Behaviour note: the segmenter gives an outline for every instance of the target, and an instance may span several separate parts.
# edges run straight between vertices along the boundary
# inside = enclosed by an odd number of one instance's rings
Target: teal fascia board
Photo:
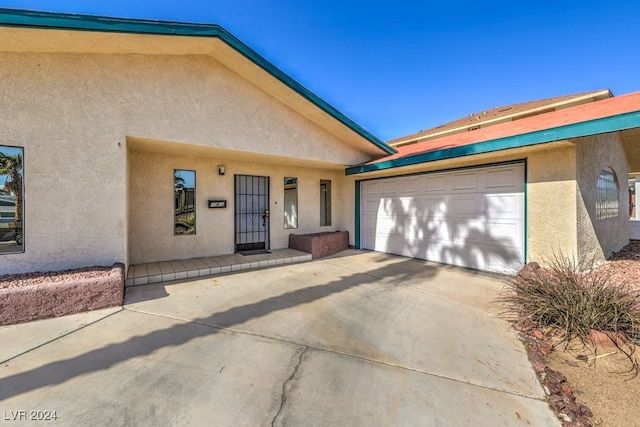
[[[446,149],[433,151],[381,162],[350,167],[346,169],[345,174],[351,175],[406,166],[479,154],[494,152],[509,149],[525,147],[557,141],[623,130],[640,127],[640,111],[627,113],[543,130],[492,140]]]
[[[386,153],[392,154],[397,151],[388,145],[303,86],[220,26],[215,24],[196,24],[167,21],[158,21],[73,14],[47,12],[0,8],[0,26],[11,27],[106,32],[138,34],[218,38],[255,64],[331,116]]]

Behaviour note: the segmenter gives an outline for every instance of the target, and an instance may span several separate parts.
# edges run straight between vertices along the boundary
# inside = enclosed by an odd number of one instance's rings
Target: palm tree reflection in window
[[[20,252],[24,250],[23,242],[24,238],[23,227],[23,148],[14,147],[0,146],[0,253],[15,252]]]
[[[192,235],[196,233],[195,196],[195,171],[187,170],[182,170],[176,169],[174,172],[174,235]]]

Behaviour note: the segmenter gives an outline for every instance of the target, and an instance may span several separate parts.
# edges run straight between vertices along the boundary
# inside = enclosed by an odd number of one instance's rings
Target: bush
[[[176,228],[180,234],[192,234],[195,229],[195,213],[189,213],[180,218],[177,219]]]
[[[592,330],[600,331],[607,335],[616,346],[628,356],[633,365],[632,370],[637,374],[640,370],[637,362],[633,356],[636,345],[640,344],[640,294],[629,284],[614,279],[614,272],[608,268],[592,269],[592,265],[579,264],[567,257],[555,256],[546,262],[547,268],[542,268],[536,263],[530,263],[515,276],[507,278],[502,292],[497,301],[503,309],[502,315],[510,320],[531,322],[540,329],[551,328],[558,332],[558,343],[565,343],[565,349],[577,339],[584,346],[592,347],[596,353],[597,348]]]

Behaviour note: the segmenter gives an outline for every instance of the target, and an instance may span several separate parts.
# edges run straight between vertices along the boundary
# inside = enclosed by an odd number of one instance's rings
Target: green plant
[[[195,228],[195,214],[191,213],[189,213],[177,219],[177,224],[181,225],[184,229],[181,233],[187,234],[191,234],[194,232]]]
[[[541,329],[549,328],[557,332],[557,344],[565,343],[565,351],[571,343],[578,342],[597,353],[597,347],[594,342],[594,330],[602,332],[611,339],[612,343],[628,357],[632,364],[632,371],[637,375],[640,371],[638,363],[634,356],[636,345],[640,344],[640,294],[630,284],[618,281],[615,277],[620,277],[608,268],[592,268],[594,263],[577,263],[573,259],[559,255],[545,261],[546,268],[542,268],[536,263],[529,264],[515,276],[505,279],[505,285],[496,302],[502,307],[502,316],[514,321],[526,321],[532,323]]]

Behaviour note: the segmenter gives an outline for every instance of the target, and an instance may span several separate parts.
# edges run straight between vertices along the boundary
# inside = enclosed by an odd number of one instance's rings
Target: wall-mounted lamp
[[[217,166],[218,170],[218,174],[221,175],[225,175],[225,166],[223,165],[219,165]]]

